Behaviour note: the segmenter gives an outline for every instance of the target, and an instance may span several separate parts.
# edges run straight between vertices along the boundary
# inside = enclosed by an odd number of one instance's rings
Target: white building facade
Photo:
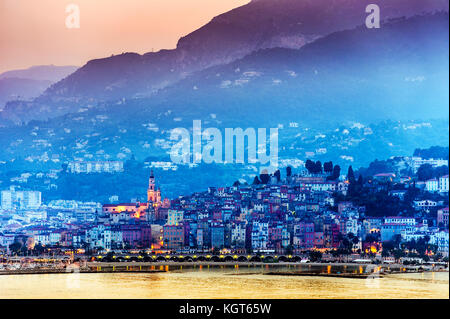
[[[21,209],[38,209],[42,204],[41,192],[37,191],[16,191],[13,187],[9,190],[5,190],[1,192],[1,205],[2,209],[8,210]]]

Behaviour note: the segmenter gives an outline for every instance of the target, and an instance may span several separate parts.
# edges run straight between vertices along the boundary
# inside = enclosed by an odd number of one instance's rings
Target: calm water
[[[0,298],[183,298],[276,298],[294,298],[298,299],[331,298],[449,298],[449,276],[448,272],[432,273],[401,274],[389,275],[383,278],[363,279],[335,278],[312,276],[294,276],[264,275],[263,267],[244,267],[236,268],[232,266],[228,267],[195,268],[183,269],[172,267],[169,272],[157,273],[105,273],[71,274],[21,275],[0,275]]]

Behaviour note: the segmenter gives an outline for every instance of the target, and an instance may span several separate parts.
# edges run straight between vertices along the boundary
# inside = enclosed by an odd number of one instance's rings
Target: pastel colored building
[[[448,227],[449,225],[449,207],[445,207],[447,208],[440,209],[438,210],[437,215],[437,222],[438,226],[441,222],[444,227]]]

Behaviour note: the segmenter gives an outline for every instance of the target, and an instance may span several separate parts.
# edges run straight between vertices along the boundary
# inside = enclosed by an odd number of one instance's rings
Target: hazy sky
[[[125,52],[143,53],[164,48],[175,48],[178,39],[210,21],[216,15],[250,2],[250,0],[0,0],[0,72],[37,65],[51,64],[60,65],[82,65],[90,59],[104,57]],[[70,29],[66,27],[66,7],[70,4],[77,4],[80,10],[80,29]]]

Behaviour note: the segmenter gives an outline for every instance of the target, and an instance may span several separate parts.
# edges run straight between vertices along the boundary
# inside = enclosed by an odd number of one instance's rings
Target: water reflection
[[[169,266],[158,267],[163,272],[153,273],[115,273],[77,274],[78,285],[67,286],[67,277],[76,274],[16,275],[8,275],[0,276],[0,298],[249,298],[294,298],[298,299],[329,298],[449,298],[449,273],[408,273],[375,277],[379,273],[373,272],[374,278],[366,279],[340,278],[313,276],[296,276],[268,275],[268,273],[281,272],[320,271],[326,273],[344,271],[344,268],[336,265],[323,266],[318,269],[310,265],[293,265],[278,267],[271,265],[250,266],[228,265],[215,265]],[[346,272],[361,272],[358,267],[347,267]],[[363,271],[368,270],[364,266]]]

